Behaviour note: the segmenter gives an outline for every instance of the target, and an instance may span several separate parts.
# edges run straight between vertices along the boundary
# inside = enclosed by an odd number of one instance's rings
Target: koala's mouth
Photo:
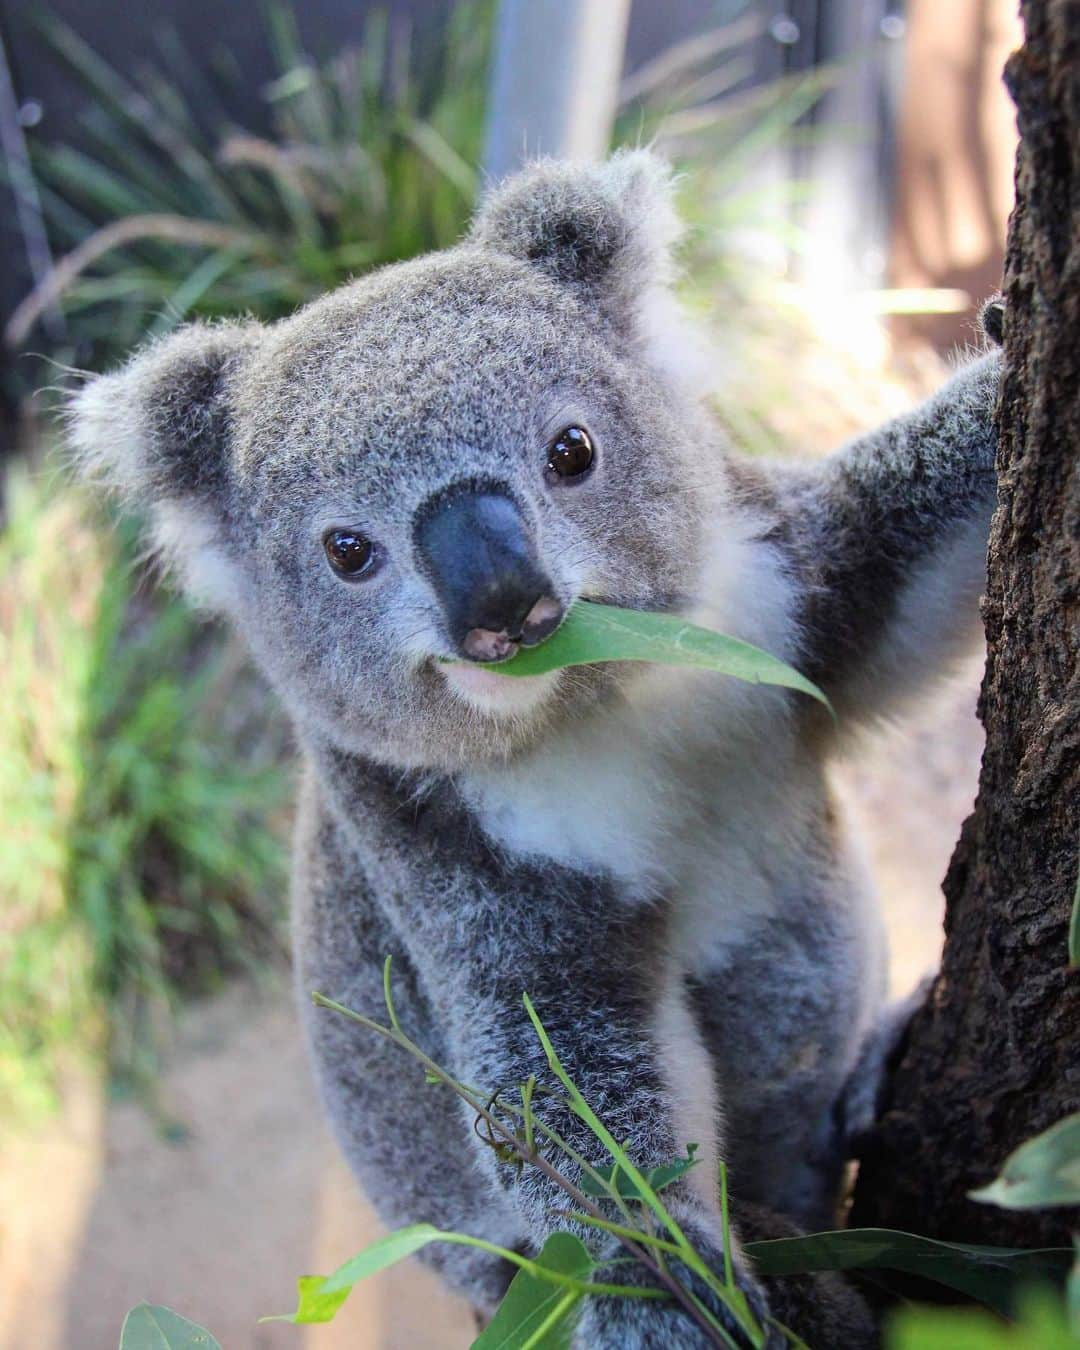
[[[558,677],[557,671],[540,675],[513,677],[499,674],[490,666],[460,662],[440,663],[435,666],[453,697],[472,709],[495,716],[518,717],[527,715],[541,704],[554,687]]]

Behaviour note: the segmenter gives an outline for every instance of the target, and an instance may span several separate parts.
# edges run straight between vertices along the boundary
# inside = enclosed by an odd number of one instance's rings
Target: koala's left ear
[[[594,165],[548,160],[537,161],[496,188],[483,203],[471,228],[471,241],[533,264],[553,280],[572,286],[616,320],[634,311],[643,295],[666,286],[672,277],[672,250],[681,230],[672,203],[672,172],[667,163],[649,151],[620,151],[603,163]]]
[[[258,342],[261,329],[256,323],[208,324],[193,324],[145,348],[119,370],[93,379],[73,396],[67,408],[67,438],[78,471],[148,513],[157,549],[175,566],[193,598],[218,609],[228,609],[235,580],[220,537],[230,482],[231,380]]]

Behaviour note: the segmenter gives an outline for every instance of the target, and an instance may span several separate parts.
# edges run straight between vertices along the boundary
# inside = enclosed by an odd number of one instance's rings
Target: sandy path
[[[125,1309],[142,1298],[163,1302],[209,1326],[228,1350],[464,1350],[473,1335],[469,1313],[413,1262],[358,1288],[332,1326],[303,1330],[284,1324],[257,1326],[256,1317],[290,1308],[296,1274],[326,1271],[370,1241],[379,1230],[337,1157],[322,1125],[286,990],[236,988],[184,1015],[162,1084],[164,1104],[189,1130],[183,1143],[167,1143],[144,1111],[133,1103],[105,1104],[98,1085],[84,1081],[73,1089],[66,1113],[36,1136],[6,1146],[0,1165],[0,1346],[5,1350],[114,1350]],[[977,666],[924,710],[919,719],[841,773],[844,794],[864,823],[894,942],[894,988],[902,992],[935,960],[940,944],[940,879],[974,790],[982,738],[973,715]]]

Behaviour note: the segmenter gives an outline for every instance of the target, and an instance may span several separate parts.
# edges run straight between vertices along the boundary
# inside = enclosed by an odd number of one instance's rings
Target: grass
[[[361,44],[320,65],[303,49],[291,10],[280,4],[267,10],[265,20],[279,75],[261,91],[273,132],[266,138],[235,129],[222,108],[219,89],[245,78],[234,55],[219,51],[217,80],[163,35],[158,61],[125,75],[108,65],[79,35],[54,19],[43,25],[48,41],[88,100],[79,146],[35,144],[33,164],[52,245],[63,259],[50,289],[20,307],[6,328],[9,342],[18,347],[30,337],[47,302],[61,303],[78,364],[99,368],[148,334],[164,332],[186,317],[249,313],[266,320],[278,317],[358,272],[454,243],[465,229],[476,196],[483,126],[492,0],[466,0],[453,8],[439,50],[440,59],[377,11],[368,17]]]
[[[153,1065],[157,1016],[180,992],[207,988],[225,971],[276,946],[275,924],[283,901],[283,844],[267,822],[283,807],[287,787],[279,765],[280,741],[255,712],[245,723],[235,712],[244,695],[228,647],[178,603],[150,599],[133,574],[126,538],[97,516],[75,489],[30,474],[23,465],[9,472],[0,556],[0,902],[0,1100],[19,1115],[47,1106],[57,1091],[58,1058],[67,1050],[106,1051],[119,1077],[144,1083]]]
[[[264,17],[278,75],[261,91],[271,129],[265,138],[230,125],[219,91],[245,76],[229,51],[200,64],[162,32],[156,58],[130,73],[111,68],[75,31],[53,19],[42,21],[45,37],[87,99],[79,145],[33,143],[33,168],[58,265],[50,285],[26,300],[7,325],[8,342],[26,345],[50,303],[61,306],[72,344],[52,355],[95,369],[121,356],[144,335],[165,332],[188,317],[248,314],[273,320],[358,272],[456,243],[466,227],[479,191],[494,0],[458,0],[437,40],[420,42],[378,11],[368,17],[360,43],[321,63],[303,48],[290,8],[271,4]],[[624,82],[612,144],[653,143],[690,171],[679,205],[691,228],[688,251],[697,290],[746,306],[746,238],[771,238],[775,251],[799,245],[790,209],[801,187],[762,187],[754,178],[761,159],[807,133],[802,121],[833,77],[829,70],[746,89],[749,47],[760,24],[752,15],[671,49]]]

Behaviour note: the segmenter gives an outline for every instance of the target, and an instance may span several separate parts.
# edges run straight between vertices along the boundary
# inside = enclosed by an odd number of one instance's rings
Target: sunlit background
[[[227,1349],[458,1350],[472,1339],[471,1316],[418,1267],[403,1266],[356,1290],[333,1326],[306,1330],[255,1320],[292,1306],[295,1275],[333,1268],[379,1231],[327,1138],[299,1042],[289,993],[285,866],[292,787],[288,728],[235,644],[161,588],[139,560],[137,527],[86,501],[64,476],[54,412],[63,387],[188,318],[248,312],[272,319],[361,270],[456,241],[485,182],[536,152],[596,157],[613,145],[654,141],[682,170],[684,299],[716,339],[715,411],[744,452],[817,455],[930,390],[973,336],[974,307],[999,284],[1016,130],[999,69],[1020,35],[1011,0],[797,0],[587,0],[260,4],[165,0],[138,10],[120,0],[0,0],[0,472],[0,1346],[5,1350],[111,1350],[127,1307],[146,1298],[207,1324]],[[939,881],[973,795],[982,738],[974,715],[976,658],[936,700],[838,769],[839,787],[863,823],[893,932],[895,990],[910,989],[941,948]]]

